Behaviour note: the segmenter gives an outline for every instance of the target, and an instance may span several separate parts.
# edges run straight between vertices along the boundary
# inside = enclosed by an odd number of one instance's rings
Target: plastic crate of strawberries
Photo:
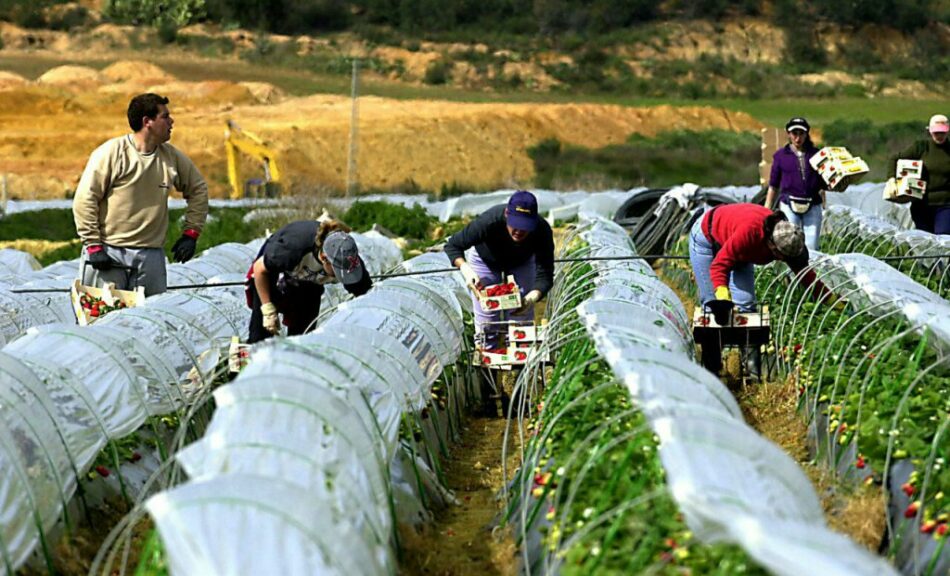
[[[507,282],[489,286],[478,292],[479,302],[484,310],[493,311],[500,311],[521,308],[521,298],[520,289],[514,280],[514,276],[507,276]]]

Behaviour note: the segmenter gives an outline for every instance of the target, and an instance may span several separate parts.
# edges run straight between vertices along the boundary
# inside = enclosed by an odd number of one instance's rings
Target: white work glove
[[[467,287],[476,291],[483,289],[483,286],[480,278],[468,262],[464,262],[458,267],[463,276]]]
[[[262,304],[261,309],[263,316],[263,325],[266,330],[272,334],[278,334],[280,330],[279,319],[277,309],[274,304],[269,302]]]
[[[541,292],[538,290],[531,290],[523,297],[522,302],[522,306],[515,312],[522,313],[533,308],[533,307],[541,298]]]

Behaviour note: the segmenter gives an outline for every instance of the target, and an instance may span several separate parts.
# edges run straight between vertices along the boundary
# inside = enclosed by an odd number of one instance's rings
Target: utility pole
[[[351,100],[351,121],[349,141],[347,174],[346,197],[355,194],[359,187],[357,168],[358,142],[358,123],[359,109],[358,105],[359,89],[359,58],[354,58],[352,65]]]
[[[7,207],[7,175],[5,172],[0,179],[0,219],[2,219],[5,215]]]

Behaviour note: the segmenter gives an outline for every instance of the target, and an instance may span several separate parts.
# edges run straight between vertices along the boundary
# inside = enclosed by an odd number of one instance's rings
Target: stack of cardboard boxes
[[[922,180],[923,161],[910,159],[901,159],[897,161],[896,180],[889,180],[885,188],[883,198],[888,201],[902,203],[917,199],[922,199],[926,192],[926,181]]]
[[[845,147],[824,147],[811,157],[810,163],[828,185],[828,191],[843,191],[847,186],[860,180],[869,170],[868,165],[859,157],[853,157]]]

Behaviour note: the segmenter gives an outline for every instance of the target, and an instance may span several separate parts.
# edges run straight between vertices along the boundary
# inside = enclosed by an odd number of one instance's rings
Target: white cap
[[[930,133],[947,133],[950,129],[950,123],[947,116],[942,114],[935,114],[930,119],[928,128]]]

